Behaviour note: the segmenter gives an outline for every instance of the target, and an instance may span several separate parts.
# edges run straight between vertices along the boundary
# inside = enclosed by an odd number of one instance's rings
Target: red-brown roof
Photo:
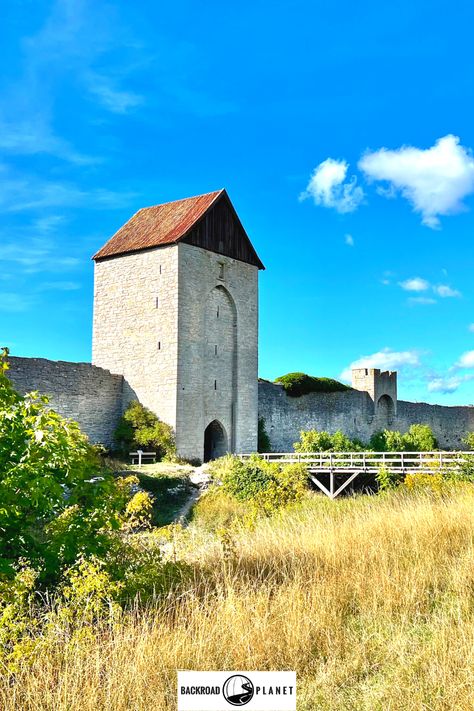
[[[183,239],[200,218],[207,212],[212,205],[226,190],[220,190],[214,192],[141,209],[124,225],[120,228],[104,246],[93,256],[95,260],[144,249],[175,243]]]

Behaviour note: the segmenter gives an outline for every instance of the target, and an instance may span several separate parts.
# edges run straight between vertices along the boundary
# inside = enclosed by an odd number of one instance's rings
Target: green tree
[[[7,349],[2,349],[0,360],[0,577],[11,578],[26,560],[38,572],[42,581],[56,580],[64,567],[70,565],[81,555],[103,555],[112,543],[109,533],[120,526],[120,513],[129,497],[117,489],[113,477],[104,470],[101,461],[76,423],[66,420],[49,408],[47,398],[34,393],[22,396],[15,392],[7,376]]]
[[[168,459],[174,457],[176,453],[175,440],[173,430],[169,425],[163,422],[152,412],[137,401],[132,401],[121,418],[114,433],[114,440],[120,452],[124,455],[138,448],[144,447],[152,451],[156,451],[158,459]]]

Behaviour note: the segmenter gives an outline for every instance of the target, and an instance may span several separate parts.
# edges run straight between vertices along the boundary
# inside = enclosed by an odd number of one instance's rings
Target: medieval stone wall
[[[175,429],[176,425],[177,361],[178,337],[178,251],[176,246],[158,248],[98,261],[95,266],[93,337],[93,364],[123,375],[126,383],[124,394],[124,404],[133,399],[137,399]]]
[[[93,443],[102,443],[108,446],[112,446],[112,435],[122,411],[122,394],[123,380],[122,376],[112,374],[107,370],[93,366],[87,363],[75,363],[37,358],[9,357],[9,369],[7,373],[16,390],[22,394],[36,390],[50,398],[50,406],[63,416],[77,421],[83,431]]]
[[[411,424],[428,424],[432,429],[441,447],[451,449],[463,449],[462,439],[468,431],[474,431],[474,407],[451,407],[398,401],[397,415],[392,422],[384,422],[381,417],[372,418],[367,414],[370,410],[371,399],[368,393],[356,390],[331,393],[313,393],[296,398],[287,396],[282,386],[263,381],[259,385],[259,417],[264,417],[266,430],[269,436],[273,451],[292,451],[294,442],[298,441],[301,430],[325,430],[331,433],[340,430],[350,437],[367,442],[375,432],[385,428],[406,432]]]

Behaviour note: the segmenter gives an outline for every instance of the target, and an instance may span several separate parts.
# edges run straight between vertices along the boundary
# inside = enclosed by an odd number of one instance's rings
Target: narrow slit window
[[[161,350],[161,341],[158,341],[158,350]]]
[[[219,279],[224,280],[225,276],[225,270],[224,272],[225,267],[224,263],[219,263],[219,273],[218,277]]]
[[[219,305],[217,308],[217,318],[219,318]]]
[[[214,390],[217,390],[217,380],[215,380],[214,383]]]
[[[159,308],[159,297],[157,297],[159,296],[155,297],[155,308]]]
[[[159,274],[163,273],[162,272],[162,266],[160,263],[159,268]]]
[[[217,355],[217,345],[215,345],[215,355]]]

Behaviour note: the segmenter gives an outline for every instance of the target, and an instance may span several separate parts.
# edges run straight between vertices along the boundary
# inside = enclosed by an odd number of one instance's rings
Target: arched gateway
[[[218,420],[213,420],[206,428],[204,435],[204,463],[222,456],[228,451],[228,439],[224,428]]]

